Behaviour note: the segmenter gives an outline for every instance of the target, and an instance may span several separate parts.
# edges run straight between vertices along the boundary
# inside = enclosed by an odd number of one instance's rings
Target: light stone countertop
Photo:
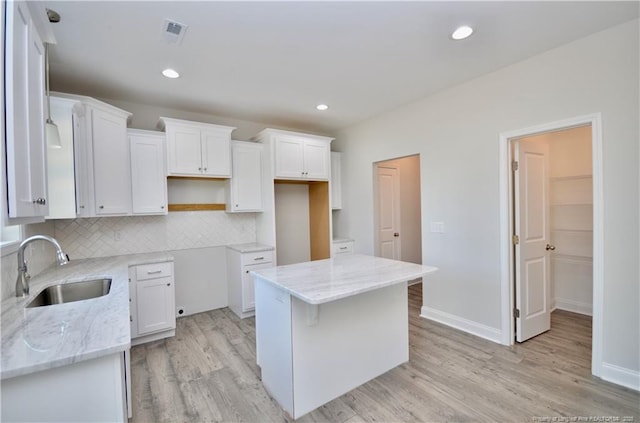
[[[233,250],[241,253],[245,253],[265,251],[269,251],[274,250],[273,246],[257,243],[245,243],[241,244],[237,244],[227,245],[227,247]]]
[[[320,304],[329,302],[415,279],[436,271],[436,267],[422,265],[357,254],[353,254],[326,259],[251,271],[251,275],[255,278],[266,281],[282,289],[303,301],[310,304]]]
[[[332,241],[332,243],[353,242],[351,241],[355,241],[354,240],[350,238],[333,238]]]
[[[53,265],[30,280],[30,296],[23,298],[10,298],[1,302],[1,334],[0,379],[7,379],[124,351],[130,348],[129,293],[128,268],[133,265],[172,261],[173,257],[166,253],[149,253],[103,258],[72,260],[65,266]],[[92,299],[48,306],[24,308],[42,289],[56,284],[106,277],[112,279],[110,293],[104,296]]]

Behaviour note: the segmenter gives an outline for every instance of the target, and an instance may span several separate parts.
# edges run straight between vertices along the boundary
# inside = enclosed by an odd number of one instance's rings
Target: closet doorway
[[[419,154],[377,162],[373,164],[374,198],[374,230],[375,256],[422,264],[421,196],[420,181],[420,157]]]
[[[593,215],[591,133],[591,125],[577,127],[544,133],[511,140],[513,201],[514,233],[514,299],[516,310],[516,342],[522,342],[551,329],[551,312],[557,309],[591,316],[593,305]]]
[[[587,314],[591,308],[592,320],[591,365],[593,375],[600,376],[602,369],[602,319],[604,279],[603,274],[603,220],[602,139],[600,114],[591,114],[500,134],[500,216],[502,335],[501,343],[512,346],[516,341],[516,327],[521,319],[552,311],[553,307]],[[574,129],[589,134],[591,158],[584,161],[578,159],[579,152],[575,144],[566,143],[567,161],[557,160],[559,164],[551,174],[551,162],[547,166],[547,180],[545,188],[526,192],[516,193],[515,185],[520,183],[513,175],[515,167],[522,169],[522,163],[515,164],[518,155],[516,142],[538,136],[545,137],[565,134]],[[542,244],[549,255],[548,264],[538,257],[516,257],[524,242],[543,237],[541,231],[548,229],[549,234]],[[547,214],[536,221],[523,216],[516,209],[516,202],[528,201],[534,202],[543,196],[547,197]],[[523,269],[526,277],[542,279],[548,268],[549,277],[544,282],[549,284],[542,289],[533,285],[531,281],[522,281]],[[573,281],[566,285],[551,284],[553,278]],[[587,283],[586,289],[574,290],[576,283]],[[524,198],[515,198],[523,193]],[[550,140],[548,146],[554,146]],[[588,154],[588,150],[579,150]]]

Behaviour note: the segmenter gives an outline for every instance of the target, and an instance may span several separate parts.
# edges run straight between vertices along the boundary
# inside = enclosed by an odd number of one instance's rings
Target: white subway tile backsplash
[[[71,259],[102,257],[117,255],[208,247],[247,242],[255,242],[256,238],[255,214],[251,213],[237,214],[230,214],[220,211],[198,211],[194,212],[172,212],[165,216],[87,218],[55,221],[55,236]]]

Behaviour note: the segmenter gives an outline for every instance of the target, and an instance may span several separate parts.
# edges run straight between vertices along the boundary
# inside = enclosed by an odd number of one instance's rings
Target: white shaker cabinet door
[[[304,140],[299,138],[284,136],[279,136],[275,141],[275,178],[305,178],[304,159]]]
[[[236,212],[254,212],[263,210],[262,199],[262,156],[263,148],[261,144],[237,141],[233,143],[233,152],[232,156],[233,168],[233,176],[230,182],[231,186],[231,192],[227,207],[227,211]]]
[[[46,145],[44,129],[45,116],[44,99],[44,46],[36,29],[27,6],[27,2],[7,2],[6,50],[5,54],[6,90],[5,99],[7,174],[9,217],[13,218],[30,217],[43,217],[48,214],[47,196]]]
[[[202,163],[201,138],[200,130],[196,128],[192,128],[185,126],[168,126],[166,135],[167,141],[168,175],[202,175],[203,164]]]
[[[139,214],[167,214],[167,186],[164,165],[164,134],[155,135],[140,131],[129,131],[129,138],[131,154],[132,210],[134,215]]]
[[[222,177],[226,178],[231,177],[231,144],[229,135],[224,133],[213,131],[201,130],[202,156],[202,174],[214,177]]]
[[[92,125],[94,165],[95,210],[97,215],[122,215],[131,214],[131,193],[130,154],[127,136],[126,119],[95,109],[92,112]]]
[[[171,277],[161,278],[144,280],[136,282],[136,288],[138,336],[144,335],[154,332],[175,328],[175,295]]]
[[[305,140],[304,145],[304,164],[305,178],[315,180],[328,180],[330,172],[330,146],[328,142],[309,140]]]

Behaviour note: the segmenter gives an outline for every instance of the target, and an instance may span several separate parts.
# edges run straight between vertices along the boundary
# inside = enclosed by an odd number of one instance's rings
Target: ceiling
[[[254,121],[270,125],[332,134],[337,130],[587,35],[638,17],[638,2],[336,2],[328,1],[310,2],[72,1],[42,1],[44,5],[59,12],[62,21],[52,25],[57,44],[50,48],[51,85],[53,90]],[[189,26],[181,44],[167,44],[161,34],[165,17]],[[474,27],[476,32],[465,41],[451,41],[450,33],[462,23]],[[182,74],[179,79],[167,79],[159,73],[169,66]],[[315,110],[318,103],[327,103],[331,108],[323,112]]]

